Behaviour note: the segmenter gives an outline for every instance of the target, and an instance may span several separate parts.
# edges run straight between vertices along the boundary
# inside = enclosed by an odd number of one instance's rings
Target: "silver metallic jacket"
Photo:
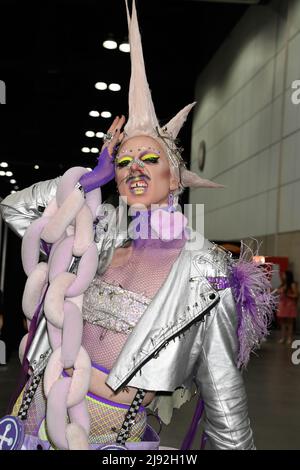
[[[166,280],[130,335],[107,379],[107,384],[116,391],[125,385],[168,393],[169,404],[165,397],[160,399],[158,392],[155,406],[164,413],[163,407],[172,409],[172,405],[178,407],[178,391],[184,396],[185,391],[190,391],[195,383],[205,404],[205,431],[209,437],[210,449],[254,449],[252,433],[248,416],[246,396],[242,376],[236,365],[238,349],[236,308],[231,289],[224,284],[224,288],[217,291],[207,279],[213,277],[226,277],[228,264],[231,260],[226,253],[205,239],[204,245],[199,248],[190,245],[192,241],[187,241]],[[18,235],[22,236],[31,222],[39,216],[55,194],[59,178],[52,180],[41,182],[9,196],[2,201],[1,206],[3,218]],[[110,262],[114,249],[124,243],[124,237],[116,237],[112,222],[113,216],[112,211],[107,210],[103,204],[104,211],[96,228],[96,240],[99,251],[99,273],[103,272]],[[170,421],[170,416],[165,416],[165,422]]]

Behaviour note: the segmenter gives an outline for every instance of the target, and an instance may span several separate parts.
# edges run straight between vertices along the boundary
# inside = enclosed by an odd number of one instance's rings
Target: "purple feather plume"
[[[248,363],[251,351],[259,347],[261,341],[268,333],[268,328],[272,320],[274,312],[277,306],[278,298],[272,291],[270,279],[270,272],[266,272],[265,265],[257,263],[253,260],[253,256],[258,255],[258,248],[253,252],[250,247],[241,242],[241,251],[239,259],[233,262],[229,267],[229,281],[236,304],[238,317],[238,328],[237,332],[239,341],[238,367],[244,368]]]

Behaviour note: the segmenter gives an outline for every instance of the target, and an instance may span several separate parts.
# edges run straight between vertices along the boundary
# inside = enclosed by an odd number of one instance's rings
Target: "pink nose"
[[[134,161],[131,166],[131,171],[137,171],[137,170],[141,171],[142,169],[139,164],[135,161]]]

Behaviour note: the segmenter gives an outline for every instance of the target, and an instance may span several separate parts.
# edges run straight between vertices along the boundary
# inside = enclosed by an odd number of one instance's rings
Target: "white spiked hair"
[[[197,174],[187,170],[185,163],[180,154],[180,151],[176,144],[175,140],[189,113],[196,103],[196,102],[187,105],[181,110],[165,125],[161,129],[156,115],[150,89],[147,81],[141,39],[138,22],[135,1],[132,2],[132,14],[130,18],[127,0],[125,0],[127,15],[129,35],[131,64],[131,74],[129,90],[129,114],[127,122],[124,128],[124,143],[127,139],[138,136],[145,135],[155,138],[164,147],[169,158],[171,171],[179,181],[180,185],[177,194],[181,192],[183,187],[195,187],[216,188],[224,186],[202,178]]]

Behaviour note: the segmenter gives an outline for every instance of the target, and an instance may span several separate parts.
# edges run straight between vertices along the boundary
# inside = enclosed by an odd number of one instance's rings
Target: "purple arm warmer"
[[[98,163],[94,170],[85,174],[80,178],[79,182],[83,188],[85,193],[89,192],[105,184],[113,179],[115,175],[115,170],[114,163],[110,155],[107,147],[105,147],[98,157]]]

